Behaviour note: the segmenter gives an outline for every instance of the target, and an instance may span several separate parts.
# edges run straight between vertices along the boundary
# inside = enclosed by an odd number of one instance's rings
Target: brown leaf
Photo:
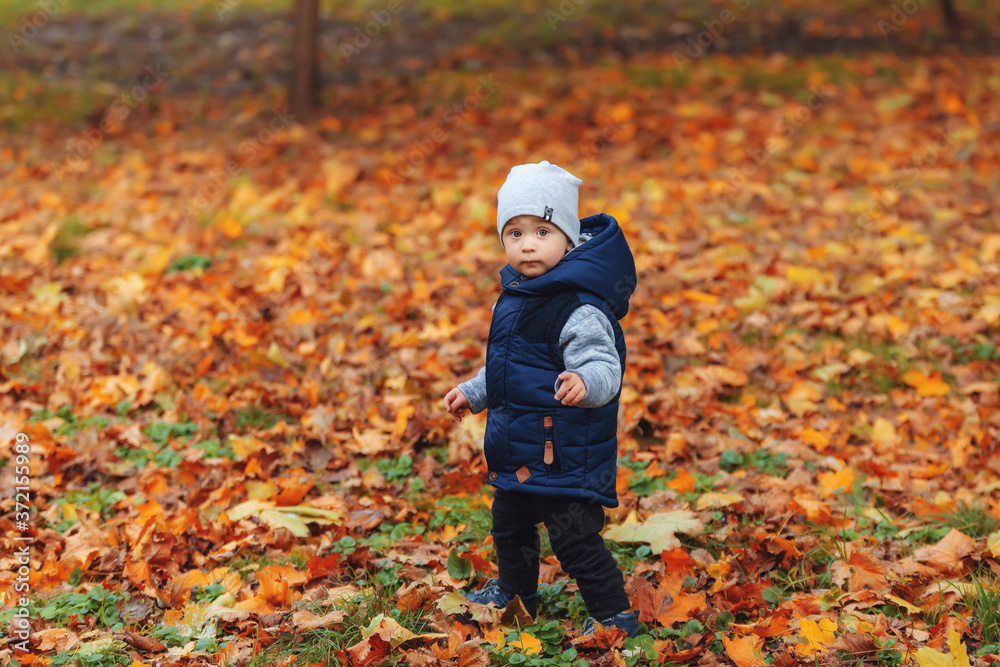
[[[48,628],[32,632],[32,639],[37,642],[36,648],[40,651],[46,651],[55,650],[60,654],[69,652],[79,645],[80,639],[76,633],[64,628]],[[10,636],[17,636],[15,633]]]
[[[119,611],[122,621],[126,624],[139,624],[147,619],[155,606],[153,599],[134,594],[129,599],[119,602]]]
[[[527,611],[522,601],[518,595],[513,600],[507,604],[500,618],[500,624],[505,627],[517,627],[530,625],[534,622],[533,618]]]
[[[322,628],[339,627],[345,617],[345,612],[341,610],[333,610],[322,616],[319,616],[306,610],[298,610],[293,613],[291,619],[292,625],[299,631],[307,631]]]
[[[836,640],[831,646],[831,650],[845,650],[849,652],[850,656],[857,658],[863,658],[868,655],[873,655],[879,650],[871,637],[858,634],[852,634],[850,635],[843,635]]]
[[[167,647],[155,638],[145,636],[129,630],[125,630],[114,634],[115,638],[121,640],[142,651],[159,652],[167,650]]]
[[[594,624],[594,633],[590,635],[586,635],[578,637],[570,641],[571,646],[582,652],[608,651],[614,648],[621,648],[627,635],[626,631],[614,626],[605,628],[598,623]]]
[[[943,570],[947,570],[957,567],[963,558],[974,552],[975,548],[975,540],[956,529],[952,529],[934,545],[926,546],[916,550],[913,556],[915,560],[924,562]]]
[[[870,590],[879,595],[887,593],[891,590],[891,585],[886,576],[887,569],[873,554],[856,551],[850,555],[848,563],[841,560],[834,561],[830,567],[831,581],[836,584],[842,586],[847,582],[847,590],[851,592]]]

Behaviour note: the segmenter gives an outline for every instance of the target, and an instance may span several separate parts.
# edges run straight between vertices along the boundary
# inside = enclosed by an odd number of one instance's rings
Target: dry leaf
[[[646,542],[654,552],[668,551],[681,546],[680,541],[674,535],[678,532],[690,535],[698,535],[703,531],[704,526],[700,519],[692,512],[685,510],[652,514],[643,522],[630,523],[613,526],[604,532],[605,539],[621,542]]]

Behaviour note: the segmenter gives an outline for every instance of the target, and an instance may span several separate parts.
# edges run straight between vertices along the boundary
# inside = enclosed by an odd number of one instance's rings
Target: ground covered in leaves
[[[190,90],[176,61],[76,95],[33,72],[2,79],[5,135],[0,166],[0,502],[4,547],[0,562],[0,658],[16,665],[445,665],[505,664],[970,665],[1000,655],[1000,285],[1000,61],[974,55],[710,55],[679,60],[671,51],[612,52],[572,64],[514,67],[473,44],[423,62],[421,79],[397,73],[327,89],[328,108],[313,125],[286,118],[279,88],[232,94]],[[607,211],[622,223],[641,277],[624,328],[629,351],[620,418],[619,508],[608,511],[608,543],[620,562],[646,634],[627,641],[615,630],[579,637],[586,611],[546,545],[538,617],[470,604],[459,594],[495,574],[481,444],[485,415],[454,423],[443,410],[442,396],[481,365],[503,256],[495,230],[495,193],[511,165],[545,158],[582,176],[581,215]],[[190,68],[222,66],[199,58]]]

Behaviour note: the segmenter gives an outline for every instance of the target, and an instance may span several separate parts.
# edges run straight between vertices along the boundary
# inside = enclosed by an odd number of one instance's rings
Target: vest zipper
[[[555,460],[554,455],[553,420],[551,415],[545,415],[543,418],[544,440],[544,448],[543,461],[548,466],[552,466]]]

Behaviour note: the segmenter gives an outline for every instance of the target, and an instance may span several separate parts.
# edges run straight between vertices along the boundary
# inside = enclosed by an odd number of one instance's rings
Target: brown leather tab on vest
[[[547,440],[545,443],[544,458],[544,463],[547,465],[551,465],[554,461],[554,453],[553,444],[551,440]]]
[[[553,423],[552,417],[550,416],[545,416],[543,419],[543,423],[544,427],[548,428],[552,427]]]
[[[524,483],[531,475],[530,471],[526,466],[522,466],[517,472],[516,475],[519,483]]]

